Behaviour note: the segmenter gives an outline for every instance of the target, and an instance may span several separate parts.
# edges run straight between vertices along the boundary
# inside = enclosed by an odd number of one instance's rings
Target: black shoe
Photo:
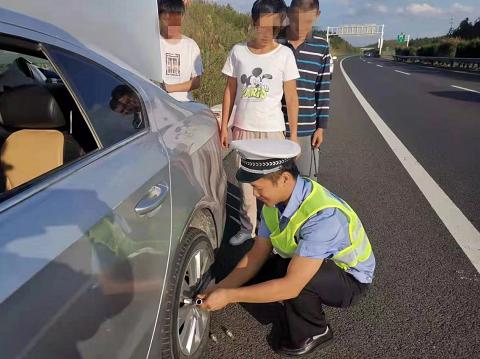
[[[330,344],[333,337],[333,333],[330,327],[327,324],[327,328],[324,333],[311,337],[309,337],[296,343],[291,342],[287,343],[281,345],[277,351],[280,355],[281,354],[292,356],[302,356],[310,353],[317,349],[325,347]]]

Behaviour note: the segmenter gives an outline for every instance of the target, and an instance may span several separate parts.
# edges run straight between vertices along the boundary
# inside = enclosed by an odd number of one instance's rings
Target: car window
[[[15,52],[4,49],[0,46],[0,201],[5,199],[30,185],[37,179],[48,173],[76,160],[98,148],[95,139],[73,98],[52,65],[41,52],[35,52],[39,56],[32,56],[32,49]]]
[[[140,98],[131,86],[107,70],[81,57],[56,48],[50,48],[49,52],[56,63],[61,69],[66,79],[81,102],[98,137],[105,148],[125,139],[144,129],[145,125]]]

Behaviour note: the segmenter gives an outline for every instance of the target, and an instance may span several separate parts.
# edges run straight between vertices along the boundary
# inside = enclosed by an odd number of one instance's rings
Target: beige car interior
[[[60,131],[54,130],[20,130],[9,136],[2,147],[1,154],[1,160],[5,165],[5,187],[7,191],[19,186],[31,180],[60,166],[64,163],[64,136]]]
[[[65,86],[61,83],[42,83],[35,80],[12,85],[10,78],[2,83],[2,74],[0,74],[0,147],[0,193],[13,190],[65,164],[75,160],[96,148],[95,141],[76,105]],[[24,74],[28,78],[29,73]]]

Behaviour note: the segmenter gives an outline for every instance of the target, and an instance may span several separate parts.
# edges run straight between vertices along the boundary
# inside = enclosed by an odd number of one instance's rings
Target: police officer
[[[238,181],[249,183],[253,186],[255,196],[264,203],[258,235],[252,248],[225,279],[209,288],[198,296],[204,300],[202,307],[207,310],[218,310],[231,303],[265,303],[282,301],[284,310],[284,327],[288,328],[286,337],[282,339],[278,348],[279,353],[289,355],[304,355],[328,343],[334,336],[326,321],[322,306],[347,307],[355,303],[367,291],[373,278],[375,260],[369,240],[357,215],[348,204],[313,180],[300,177],[294,160],[300,153],[299,144],[286,140],[244,140],[231,143],[241,156],[241,166],[236,175]]]

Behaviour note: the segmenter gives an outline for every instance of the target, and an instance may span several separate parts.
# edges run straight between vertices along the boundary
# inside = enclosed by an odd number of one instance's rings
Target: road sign
[[[362,25],[346,25],[331,27],[327,27],[327,40],[330,44],[329,40],[331,36],[380,36],[378,48],[381,55],[383,45],[384,31],[384,25],[370,24],[364,24]]]
[[[397,36],[397,43],[402,44],[406,43],[407,48],[409,45],[410,39],[410,35],[407,35],[403,33],[402,33]]]

